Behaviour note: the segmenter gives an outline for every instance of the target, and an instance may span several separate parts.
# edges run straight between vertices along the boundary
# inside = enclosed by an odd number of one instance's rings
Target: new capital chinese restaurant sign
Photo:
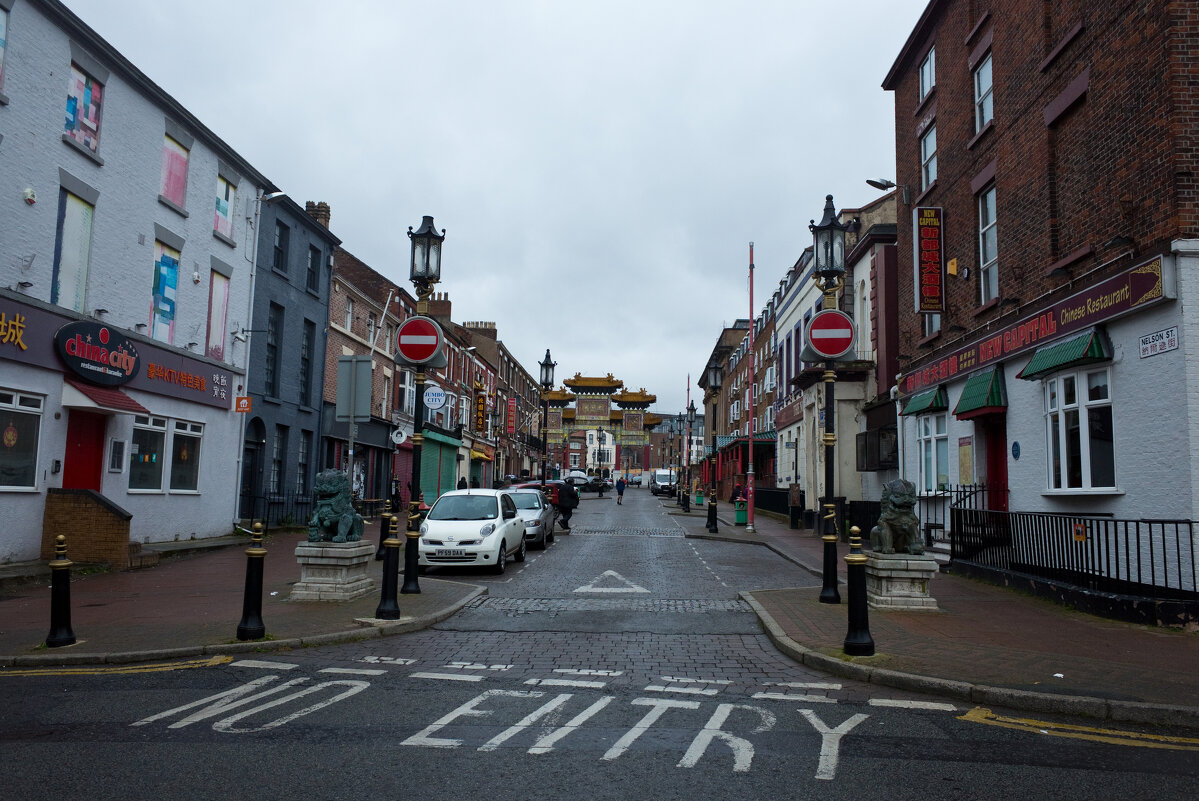
[[[903,375],[899,383],[900,393],[906,396],[954,377],[1003,360],[1039,346],[1048,341],[1142,309],[1175,296],[1174,263],[1159,256],[1078,293],[1031,317],[1022,319],[948,355]]]
[[[914,261],[918,265],[916,310],[921,313],[942,313],[945,309],[944,284],[944,258],[942,212],[941,207],[918,207],[914,210],[915,228],[914,245],[916,252]]]
[[[506,434],[511,435],[515,434],[517,419],[517,398],[509,398],[507,402],[506,427]]]

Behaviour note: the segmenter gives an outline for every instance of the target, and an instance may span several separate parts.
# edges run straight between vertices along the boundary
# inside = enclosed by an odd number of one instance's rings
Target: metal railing
[[[314,502],[311,493],[286,492],[257,495],[243,494],[239,497],[239,517],[249,523],[258,522],[263,523],[264,531],[269,531],[271,527],[306,527],[313,514]],[[352,503],[356,511],[366,519],[376,518],[383,510],[386,499],[359,499],[355,498]]]
[[[954,506],[951,510],[952,558],[999,570],[1027,574],[1094,591],[1158,598],[1198,599],[1195,523],[1185,520],[1126,520],[1102,517],[1044,513],[1014,512]]]

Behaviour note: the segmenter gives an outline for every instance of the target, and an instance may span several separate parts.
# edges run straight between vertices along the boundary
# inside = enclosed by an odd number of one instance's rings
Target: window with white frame
[[[301,406],[311,406],[312,396],[313,368],[313,358],[315,351],[316,323],[310,320],[305,320],[301,342],[299,379],[300,383],[299,400]]]
[[[921,313],[923,336],[931,336],[941,330],[941,313]]]
[[[0,7],[0,91],[2,91],[4,84],[5,57],[7,46],[7,29],[8,11],[5,7]],[[7,102],[0,93],[0,103]]]
[[[348,332],[352,332],[352,322],[354,314],[354,299],[346,296],[345,301],[343,324],[344,329]]]
[[[273,249],[273,269],[284,273],[288,271],[290,229],[283,221],[276,221],[275,225]]]
[[[44,401],[42,396],[6,389],[0,389],[0,489],[36,489],[37,464],[40,436],[40,430]],[[0,313],[0,330],[11,324]]]
[[[920,492],[925,493],[932,493],[947,486],[949,473],[948,458],[947,414],[944,412],[934,414],[922,415],[917,418],[917,443],[920,460]]]
[[[232,214],[236,190],[236,185],[223,176],[218,174],[215,200],[214,223],[214,233],[224,237],[231,241],[233,233]]]
[[[993,185],[978,195],[979,243],[979,261],[980,303],[984,304],[998,297],[998,269],[996,203],[996,189]]]
[[[284,308],[278,304],[270,303],[268,311],[266,338],[266,355],[263,372],[264,378],[264,393],[270,397],[280,397],[281,352],[281,345],[283,337],[284,313]]]
[[[367,338],[368,342],[373,343],[377,326],[377,315],[373,312],[368,312],[367,317]]]
[[[920,65],[919,75],[918,100],[923,101],[932,90],[935,85],[935,46],[929,50],[927,55]]]
[[[975,131],[979,133],[993,118],[992,54],[988,53],[974,71],[974,96],[975,118]]]
[[[1044,381],[1048,470],[1048,485],[1051,490],[1115,489],[1113,418],[1110,368],[1060,374]]]
[[[320,249],[315,246],[309,245],[306,275],[306,287],[308,291],[315,292],[319,292],[320,284],[320,271],[322,256]]]
[[[161,491],[163,487],[162,476],[165,457],[165,437],[168,423],[165,418],[137,415],[134,419],[129,455],[129,491]]]
[[[203,431],[203,424],[184,421],[175,421],[172,439],[172,455],[169,484],[171,491],[198,491],[200,448]]]
[[[936,132],[936,125],[932,124],[920,139],[921,155],[921,163],[922,189],[926,189],[934,183],[937,177]]]

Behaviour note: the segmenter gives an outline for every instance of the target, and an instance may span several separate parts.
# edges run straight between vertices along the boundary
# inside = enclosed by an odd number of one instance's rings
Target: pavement
[[[922,691],[975,704],[1052,714],[1077,715],[1118,722],[1199,729],[1199,632],[1124,623],[1080,613],[1033,596],[948,572],[935,575],[930,589],[938,604],[937,611],[869,610],[869,628],[877,650],[871,657],[848,657],[841,651],[847,628],[846,545],[838,545],[842,604],[819,603],[820,586],[770,589],[742,593],[776,647],[797,661],[828,674],[907,690]],[[156,567],[120,572],[91,572],[77,565],[71,575],[71,624],[79,642],[53,650],[44,645],[50,622],[50,572],[44,562],[0,566],[0,669],[161,661],[224,654],[250,653],[360,640],[426,628],[449,617],[487,590],[482,586],[421,576],[419,594],[399,594],[400,620],[373,621],[380,592],[347,602],[298,602],[288,600],[289,589],[300,578],[293,552],[303,533],[276,533],[265,540],[262,616],[268,635],[264,639],[240,643],[235,632],[242,615],[248,537],[153,544],[163,557]],[[686,513],[663,499],[663,505],[690,537],[731,541],[769,549],[820,577],[824,542],[812,531],[790,529],[785,519],[758,512],[753,533],[725,519],[732,509],[721,503],[719,533],[708,534],[702,509]],[[380,587],[383,563],[371,561],[367,571]],[[367,538],[377,542],[377,527],[367,526]]]

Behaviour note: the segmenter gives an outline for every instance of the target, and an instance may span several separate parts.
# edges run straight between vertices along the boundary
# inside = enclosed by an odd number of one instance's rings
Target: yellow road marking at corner
[[[1199,751],[1199,739],[1148,734],[1041,721],[1000,716],[983,707],[976,707],[957,719],[978,723],[1072,739],[1080,739],[1117,745],[1175,750]]]
[[[233,656],[214,656],[209,658],[175,662],[103,667],[55,668],[48,668],[13,670],[0,669],[0,677],[11,676],[64,676],[136,674],[218,666],[232,662]]]

